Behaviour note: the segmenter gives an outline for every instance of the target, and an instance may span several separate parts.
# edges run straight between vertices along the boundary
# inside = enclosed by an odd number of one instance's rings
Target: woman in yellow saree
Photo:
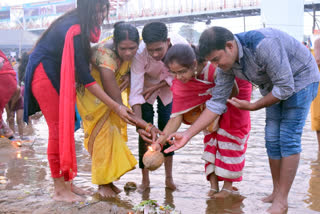
[[[135,168],[137,162],[133,155],[126,144],[127,139],[126,124],[120,117],[86,89],[83,93],[78,92],[77,101],[78,110],[83,121],[84,133],[84,144],[91,156],[92,160],[92,183],[99,185],[98,193],[103,197],[113,197],[121,191],[111,182],[119,179],[125,173]],[[95,79],[98,84],[102,86],[108,95],[117,102],[128,107],[128,92],[131,59],[132,60],[138,48],[139,42],[139,34],[136,28],[129,24],[123,23],[115,24],[113,40],[105,40],[93,48],[92,63],[92,70],[91,74]],[[152,136],[160,132],[142,120],[137,119],[134,115],[131,115],[132,119],[129,123],[136,125],[152,132]]]

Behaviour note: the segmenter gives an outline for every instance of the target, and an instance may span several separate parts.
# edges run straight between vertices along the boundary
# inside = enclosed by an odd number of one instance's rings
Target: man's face
[[[146,44],[146,47],[148,52],[150,56],[157,61],[158,61],[162,60],[165,56],[167,52],[170,42],[169,38],[168,40],[164,42],[162,41],[150,43]]]
[[[237,50],[234,45],[236,45],[230,41],[229,43],[228,41],[224,50],[215,50],[211,52],[210,53],[210,54],[205,58],[216,66],[220,68],[224,71],[230,70],[235,62],[237,58],[238,54],[237,55]]]

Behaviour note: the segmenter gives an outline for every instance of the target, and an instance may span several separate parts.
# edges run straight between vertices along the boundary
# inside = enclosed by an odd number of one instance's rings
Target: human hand
[[[118,114],[121,119],[122,119],[127,123],[131,125],[135,126],[136,122],[135,119],[132,118],[130,114],[134,115],[134,112],[130,109],[125,106],[120,104],[118,110],[117,114]]]
[[[167,140],[171,145],[171,146],[163,152],[168,153],[169,153],[177,150],[185,146],[190,139],[190,138],[187,134],[187,132],[178,132],[171,134],[167,139]]]
[[[152,140],[152,142],[155,142],[157,139],[159,135],[164,135],[164,133],[160,130],[154,126],[153,126],[150,131],[151,136]]]
[[[138,133],[144,141],[150,144],[154,143],[152,141],[152,139],[149,139],[152,137],[150,133],[149,133],[143,129],[138,128],[137,131]]]
[[[120,78],[121,83],[119,87],[121,92],[125,90],[125,89],[129,87],[130,83],[130,73],[128,73],[126,74]]]
[[[157,151],[161,152],[162,148],[160,144],[156,143],[153,143],[151,146],[153,150],[153,151]]]
[[[152,86],[146,89],[142,92],[143,97],[144,95],[145,100],[147,100],[157,89],[158,91],[158,86],[156,85],[154,86]]]
[[[238,108],[242,110],[247,110],[252,111],[256,110],[255,107],[255,105],[246,100],[241,100],[234,97],[232,98],[227,100],[227,102]]]

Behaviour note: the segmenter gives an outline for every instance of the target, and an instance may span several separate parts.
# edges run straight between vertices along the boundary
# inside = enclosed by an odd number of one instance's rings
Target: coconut
[[[143,162],[145,166],[145,168],[149,169],[149,170],[153,171],[157,169],[161,166],[164,161],[164,156],[161,152],[157,151],[149,150],[144,154],[143,158]]]

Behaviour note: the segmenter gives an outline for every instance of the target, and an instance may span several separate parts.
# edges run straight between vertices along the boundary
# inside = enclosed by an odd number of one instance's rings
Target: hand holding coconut
[[[142,137],[143,140],[151,144],[157,140],[157,136],[159,135],[163,135],[163,132],[161,131],[152,124],[150,123],[148,123],[145,127],[145,129],[137,129],[138,134]]]

